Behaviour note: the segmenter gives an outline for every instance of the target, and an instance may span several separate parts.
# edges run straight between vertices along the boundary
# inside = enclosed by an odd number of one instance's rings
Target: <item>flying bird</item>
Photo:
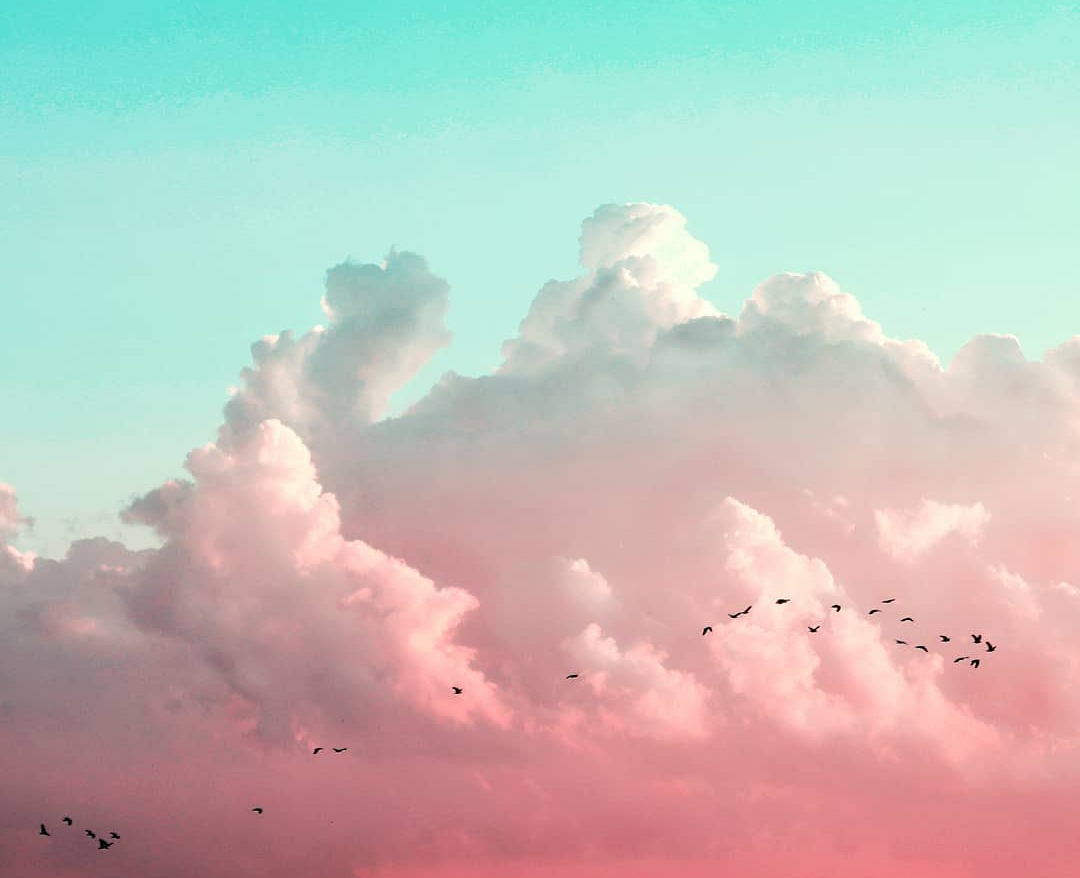
[[[902,640],[897,639],[895,642],[900,645],[907,645],[907,642]]]
[[[987,652],[991,652],[995,651],[997,647],[992,644],[991,642],[987,641],[986,642]]]
[[[746,608],[745,610],[738,612],[734,614],[728,614],[730,618],[734,619],[746,614],[752,609],[752,605]]]
[[[810,633],[815,633],[819,630],[820,626],[820,624],[817,626],[808,626],[808,629]]]
[[[317,755],[320,751],[324,749],[323,747],[319,746],[320,747],[316,747],[312,750],[313,755]]]
[[[117,833],[113,832],[110,832],[110,837],[114,839],[120,839],[120,837]]]
[[[45,824],[41,823],[40,826],[39,835],[44,836],[52,836],[47,830]]]
[[[973,641],[976,645],[982,642],[982,634],[972,634]]]
[[[461,687],[456,686],[452,686],[453,694],[458,695],[462,694],[463,690]]]
[[[782,599],[777,599],[775,603],[779,605],[784,604],[791,601],[789,600],[791,599],[786,599],[780,598]]]
[[[939,635],[940,640],[944,643],[946,642],[950,642],[951,638],[947,636],[943,635]]]
[[[577,673],[573,673],[566,676],[566,679],[573,679],[578,677],[579,676]]]
[[[881,602],[884,604],[889,604],[895,601],[895,598],[889,598],[891,599],[886,599]]]
[[[900,620],[902,622],[912,622],[915,620],[911,617],[905,617]]]
[[[841,605],[837,604],[833,604],[835,605],[831,605],[831,608],[838,612],[841,610]]]
[[[968,659],[970,657],[966,656],[962,656],[953,660],[953,663],[958,663]]]
[[[980,666],[980,660],[976,658],[971,660],[970,663],[972,667],[977,668]]]
[[[251,809],[252,811],[261,815],[262,814],[264,809],[261,807],[256,807]]]
[[[333,752],[338,753],[344,752],[349,748],[332,748]]]
[[[96,834],[93,831],[89,830],[85,830],[86,835],[91,838],[96,838]]]
[[[713,630],[712,626],[705,626],[702,632],[702,636],[704,636],[713,631]]]
[[[882,612],[879,608],[875,608],[875,609],[870,610],[868,614],[871,615],[873,614]]]
[[[106,850],[112,846],[115,842],[109,842],[104,839],[98,839],[99,845],[99,850]]]
[[[70,826],[73,824],[73,820],[69,816],[65,816],[61,821]]]
[[[928,648],[924,645],[916,645],[915,648],[923,651],[928,653]]]

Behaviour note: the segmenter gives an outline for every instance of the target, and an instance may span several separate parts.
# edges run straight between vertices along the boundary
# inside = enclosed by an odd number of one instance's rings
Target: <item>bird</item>
[[[987,641],[986,642],[987,652],[991,652],[995,651],[997,647],[992,644],[991,642]]]
[[[261,807],[255,807],[251,809],[252,811],[261,815],[263,813],[264,809]]]
[[[61,821],[70,826],[73,824],[73,820],[69,816],[65,816]]]
[[[99,850],[105,850],[111,847],[115,842],[109,842],[104,839],[98,839],[99,845]]]
[[[752,605],[746,608],[745,610],[738,612],[734,614],[728,614],[730,618],[734,619],[738,618],[743,615],[747,614],[751,609]]]
[[[977,659],[972,659],[970,662],[971,666],[975,668],[978,668],[980,664],[980,660],[976,658]]]
[[[47,830],[45,824],[41,823],[40,826],[39,835],[44,836],[52,836]]]
[[[874,609],[870,610],[868,614],[871,615],[875,613],[879,613],[883,611],[877,608]]]
[[[900,620],[902,622],[912,622],[915,620],[911,617],[905,617]]]
[[[338,753],[344,752],[349,748],[332,748],[333,752]]]
[[[113,832],[110,832],[110,837],[114,839],[120,839],[120,837],[117,833]]]
[[[887,604],[891,603],[895,601],[895,598],[889,598],[891,599],[886,599],[882,601],[883,604]]]
[[[96,834],[93,831],[89,830],[85,830],[86,835],[91,838],[96,838]]]
[[[577,673],[573,673],[566,676],[566,679],[573,679],[578,677],[579,676]]]
[[[782,599],[777,599],[775,603],[778,605],[781,605],[791,601],[788,599],[780,598]]]
[[[953,660],[953,663],[958,663],[968,659],[970,657],[966,656],[962,656]]]
[[[820,624],[817,626],[807,626],[810,633],[815,633],[819,630],[820,626]]]
[[[323,747],[319,746],[320,747],[315,747],[312,752],[312,755],[317,755],[320,751],[324,749]]]
[[[950,642],[951,638],[947,636],[943,635],[939,635],[940,640],[944,643],[946,642]]]
[[[713,631],[713,630],[712,626],[705,626],[702,632],[702,636],[704,636]]]
[[[837,604],[833,604],[835,605],[831,605],[831,607],[834,611],[839,612],[841,609],[841,605]]]
[[[924,645],[918,645],[914,647],[925,652],[929,651],[927,647]]]
[[[982,642],[982,634],[972,634],[973,641],[976,645]]]
[[[452,686],[453,694],[458,695],[462,694],[463,690],[461,687],[456,686]]]
[[[900,645],[907,645],[907,641],[897,639],[895,642]]]

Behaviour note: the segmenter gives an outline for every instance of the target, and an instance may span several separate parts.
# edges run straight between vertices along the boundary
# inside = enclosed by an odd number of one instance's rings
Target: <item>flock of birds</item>
[[[110,832],[109,837],[114,841],[108,841],[102,837],[99,838],[93,830],[85,829],[84,832],[87,837],[92,840],[97,840],[98,844],[98,850],[106,850],[112,847],[115,843],[115,841],[120,839],[120,835],[115,832]],[[51,837],[51,834],[44,823],[41,823],[39,831],[39,836]],[[60,821],[68,827],[72,827],[74,822],[70,816],[66,816]]]
[[[91,839],[98,840],[98,850],[107,850],[121,837],[115,832],[108,833],[114,841],[107,841],[103,838],[99,838],[92,830],[86,829],[85,833]],[[987,654],[996,651],[997,647],[988,640],[984,640],[982,634],[970,634],[974,645],[983,645]],[[953,659],[953,664],[968,661],[971,667],[976,668],[980,667],[980,659],[969,655],[963,655]],[[727,614],[730,619],[735,620],[750,613],[754,605],[749,605],[744,610]],[[710,625],[705,625],[702,631],[702,636],[712,633],[714,628]],[[820,623],[813,626],[807,626],[809,633],[817,633],[821,627]],[[923,644],[915,644],[914,649],[929,653],[929,648]],[[451,686],[454,696],[463,694],[463,687]],[[951,642],[952,638],[941,633],[939,637],[942,644]],[[775,605],[783,605],[792,601],[787,598],[780,598],[775,601]],[[914,617],[906,616],[898,620],[902,623],[914,623]],[[45,824],[41,824],[39,835],[50,836]],[[332,751],[339,754],[347,751],[347,747],[331,747]],[[868,616],[884,612],[880,607],[869,610]],[[253,807],[252,811],[261,816],[264,812],[264,807]],[[326,748],[318,746],[312,750],[312,755],[317,755]],[[74,821],[69,817],[64,817],[62,822],[71,827]],[[839,604],[834,604],[829,608],[839,613],[843,607]],[[895,639],[896,644],[906,646],[910,645],[907,640]],[[571,673],[566,676],[567,680],[579,678],[579,673]],[[891,605],[896,599],[891,598],[881,601],[882,604]]]
[[[996,651],[997,647],[988,640],[984,640],[982,634],[973,634],[971,636],[974,645],[983,645],[987,654]],[[953,658],[953,664],[968,661],[971,667],[976,668],[980,667],[981,659],[968,655]],[[732,621],[750,613],[753,605],[735,613],[729,613],[728,616]],[[939,633],[940,642],[944,644],[952,641],[952,637]],[[915,623],[914,617],[906,616],[898,620],[902,623]],[[814,626],[807,626],[809,633],[817,633],[821,627],[820,623]],[[913,648],[928,653],[930,649],[924,644],[917,644]],[[713,629],[712,625],[706,625],[702,631],[702,636],[712,633]],[[789,598],[780,598],[775,601],[775,605],[782,605],[790,602]],[[908,641],[900,639],[895,639],[895,644],[906,646],[910,645]],[[834,604],[829,608],[836,612],[840,612],[843,607],[839,604]],[[869,610],[868,615],[883,613],[880,607]],[[896,599],[891,598],[880,601],[883,604],[892,604]]]

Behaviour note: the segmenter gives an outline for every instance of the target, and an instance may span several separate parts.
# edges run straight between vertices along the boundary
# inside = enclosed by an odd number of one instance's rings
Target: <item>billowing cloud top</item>
[[[321,876],[747,876],[1061,878],[1080,853],[1068,824],[1076,796],[1080,598],[1076,457],[1080,408],[1080,337],[1028,362],[1012,336],[977,336],[944,368],[922,342],[892,339],[828,276],[781,274],[758,285],[733,318],[697,295],[717,267],[671,206],[605,205],[582,225],[580,277],[541,288],[495,373],[475,378],[449,374],[403,417],[380,421],[390,397],[445,345],[449,287],[414,253],[392,253],[382,265],[340,265],[326,277],[327,327],[259,340],[215,442],[189,453],[186,478],[153,488],[122,514],[159,532],[163,547],[136,552],[104,539],[76,541],[63,559],[34,558],[10,545],[20,521],[13,488],[0,485],[0,747],[11,755],[0,800],[0,872],[18,877],[99,875],[103,856],[120,874],[217,878]],[[101,856],[58,821],[69,812],[80,826],[123,835]]]

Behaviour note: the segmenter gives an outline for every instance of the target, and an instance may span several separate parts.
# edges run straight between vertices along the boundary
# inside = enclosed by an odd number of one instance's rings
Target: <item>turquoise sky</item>
[[[1080,330],[1080,298],[1071,265],[1080,235],[1080,72],[1080,14],[1075,3],[926,2],[836,3],[544,2],[531,11],[512,3],[189,3],[171,8],[143,3],[8,3],[0,12],[0,419],[0,480],[16,485],[24,511],[39,518],[20,546],[58,554],[72,536],[99,534],[148,542],[116,524],[115,513],[130,497],[178,473],[187,450],[212,439],[226,395],[259,335],[319,323],[322,273],[347,257],[377,262],[391,245],[420,252],[451,285],[453,345],[399,396],[399,409],[448,368],[472,374],[489,370],[544,280],[575,275],[579,222],[601,203],[640,200],[671,203],[688,216],[690,231],[709,245],[720,274],[703,292],[725,310],[736,311],[754,284],[781,270],[826,270],[892,335],[921,337],[946,360],[975,331],[1016,333],[1031,358]]]

